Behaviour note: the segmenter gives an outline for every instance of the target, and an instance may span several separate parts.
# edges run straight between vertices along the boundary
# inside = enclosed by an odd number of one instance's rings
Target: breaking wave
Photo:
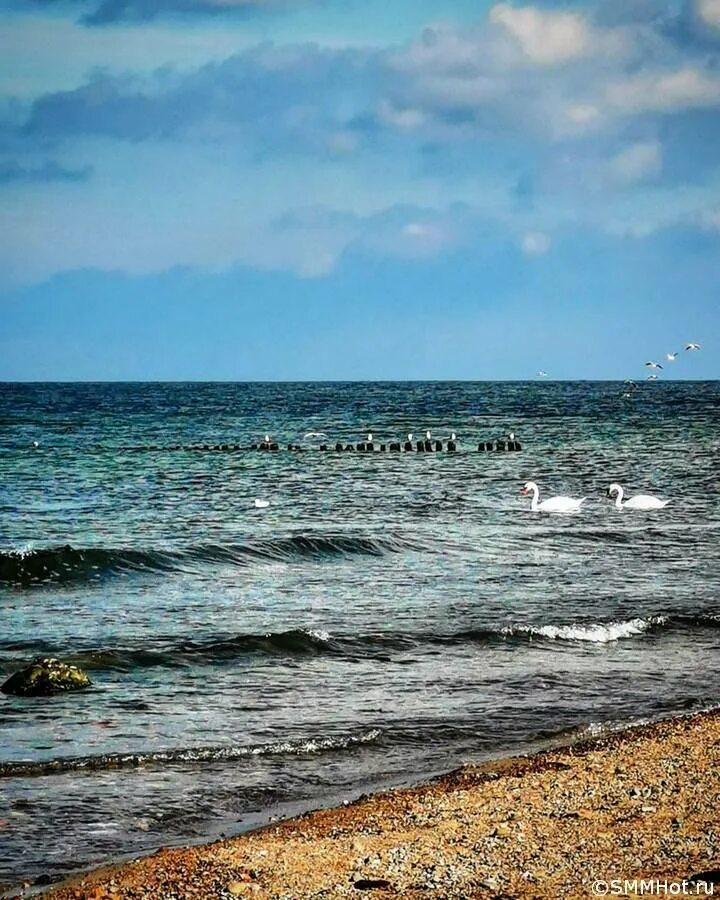
[[[24,777],[54,774],[72,771],[91,771],[135,768],[153,765],[174,765],[237,761],[252,757],[281,756],[286,755],[301,756],[345,751],[377,741],[381,734],[380,729],[374,728],[355,735],[318,737],[277,742],[251,746],[212,746],[125,753],[119,753],[74,757],[60,757],[48,760],[30,761],[0,761],[0,777]]]
[[[382,631],[368,634],[339,635],[320,629],[298,629],[261,633],[222,634],[193,639],[172,635],[158,635],[115,646],[87,647],[44,641],[0,639],[0,671],[19,667],[18,657],[55,656],[89,671],[120,671],[156,667],[177,668],[201,665],[224,665],[251,655],[297,658],[316,656],[333,656],[351,658],[379,658],[386,661],[393,655],[404,651],[417,652],[434,647],[453,647],[467,645],[490,646],[500,644],[554,643],[558,642],[603,644],[678,631],[720,628],[720,615],[702,614],[698,615],[660,615],[602,622],[527,625],[517,624],[494,628],[477,628],[447,633]]]

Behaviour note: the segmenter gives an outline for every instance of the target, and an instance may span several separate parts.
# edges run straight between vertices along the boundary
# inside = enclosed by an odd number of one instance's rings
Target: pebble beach
[[[55,900],[116,900],[254,897],[279,899],[400,896],[416,898],[519,897],[588,897],[612,892],[614,882],[628,882],[623,895],[632,896],[632,881],[654,879],[661,885],[686,883],[685,892],[702,896],[720,889],[720,830],[718,812],[720,793],[720,712],[708,712],[630,728],[552,750],[461,768],[420,786],[375,794],[338,808],[316,811],[233,838],[198,847],[163,849],[153,855],[71,880],[44,895]]]

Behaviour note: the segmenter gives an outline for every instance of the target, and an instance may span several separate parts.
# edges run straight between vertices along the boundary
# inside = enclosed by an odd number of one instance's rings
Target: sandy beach
[[[720,893],[720,840],[718,804],[720,797],[720,712],[711,712],[635,727],[578,744],[478,766],[467,766],[420,786],[363,797],[344,807],[313,812],[251,833],[199,847],[164,850],[130,863],[106,867],[58,886],[44,895],[54,900],[119,898],[226,898],[236,896],[291,899],[394,895],[423,898],[505,897],[589,897],[605,891],[609,896],[621,881],[623,894],[631,896],[634,879],[655,879],[661,884],[715,878]],[[705,896],[705,886],[687,883],[685,892]]]

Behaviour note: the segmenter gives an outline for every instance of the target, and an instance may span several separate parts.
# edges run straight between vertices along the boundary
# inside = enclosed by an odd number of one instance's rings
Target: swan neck
[[[539,494],[539,489],[535,484],[532,489],[532,493],[531,510],[536,512],[538,508]]]
[[[622,504],[624,492],[622,487],[618,487],[616,496],[615,505],[616,509],[622,509]]]

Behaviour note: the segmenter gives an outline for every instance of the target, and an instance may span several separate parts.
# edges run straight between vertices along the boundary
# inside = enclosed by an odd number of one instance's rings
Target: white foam
[[[665,616],[655,616],[647,619],[637,618],[606,623],[572,624],[536,626],[513,626],[502,630],[506,635],[523,634],[553,640],[579,641],[597,643],[609,643],[640,634],[655,626],[664,624],[667,620]]]
[[[332,638],[329,632],[325,630],[316,630],[306,629],[305,632],[307,635],[317,640],[324,642],[327,642]]]

